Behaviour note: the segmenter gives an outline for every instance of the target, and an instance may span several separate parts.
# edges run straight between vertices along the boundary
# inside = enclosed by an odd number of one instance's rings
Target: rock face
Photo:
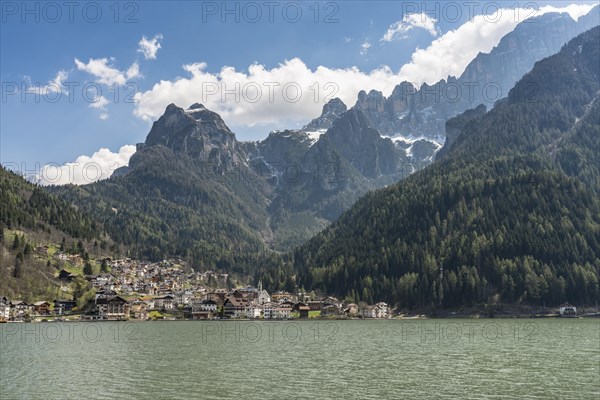
[[[556,53],[571,39],[595,26],[600,22],[599,7],[595,7],[592,11],[575,22],[568,14],[550,13],[521,22],[513,31],[502,38],[498,45],[488,54],[479,54],[467,67],[458,81],[461,88],[468,84],[477,84],[482,88],[488,84],[489,90],[473,90],[474,97],[470,105],[483,104],[491,108],[496,101],[507,96],[509,91],[525,73],[529,72],[534,66],[536,62]],[[495,87],[500,88],[501,92],[496,96]]]
[[[514,31],[504,36],[498,45],[488,54],[479,54],[468,66],[459,78],[449,77],[432,85],[423,84],[418,90],[410,83],[404,82],[395,87],[391,95],[386,98],[379,91],[360,92],[354,108],[360,109],[368,116],[373,127],[384,135],[392,137],[424,137],[443,144],[445,132],[445,121],[480,104],[484,104],[491,109],[495,102],[507,96],[509,91],[521,77],[531,70],[536,62],[559,51],[562,46],[579,34],[597,25],[600,20],[599,6],[575,22],[568,14],[549,13],[525,21],[516,26]]]
[[[446,122],[446,141],[442,149],[437,153],[436,158],[439,159],[445,155],[449,151],[451,147],[468,123],[479,118],[486,113],[487,109],[485,105],[481,103],[477,108],[468,110],[461,114],[451,119]]]
[[[176,152],[182,152],[199,161],[208,163],[217,171],[229,170],[235,165],[244,161],[243,154],[238,147],[235,136],[230,130],[218,114],[208,110],[201,104],[195,103],[186,110],[170,103],[165,112],[153,125],[146,139],[145,146],[162,145]]]
[[[373,179],[396,174],[402,153],[396,148],[391,140],[382,138],[378,131],[372,127],[366,115],[358,109],[354,108],[346,112],[335,122],[325,135],[345,158],[364,176]]]

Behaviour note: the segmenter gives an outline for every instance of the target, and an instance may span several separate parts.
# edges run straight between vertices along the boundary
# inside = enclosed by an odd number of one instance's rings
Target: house
[[[58,279],[64,282],[71,282],[78,276],[69,272],[64,269],[63,269],[59,272],[58,277]]]
[[[282,306],[287,307],[291,309],[293,309],[296,303],[289,300],[287,300],[279,303],[281,307]]]
[[[77,305],[77,302],[72,300],[55,300],[54,303],[54,313],[57,315],[62,315],[66,313],[70,313]]]
[[[364,318],[376,318],[377,314],[376,310],[374,305],[363,305],[365,306],[360,306],[359,309],[358,314]]]
[[[246,308],[246,318],[253,319],[255,319],[260,318],[262,310],[262,306],[257,304],[254,302],[249,302]]]
[[[106,290],[100,290],[96,292],[95,296],[95,300],[96,302],[100,299],[108,299],[113,297],[117,295],[117,293],[113,290],[108,289]]]
[[[233,297],[247,301],[251,300],[255,297],[256,291],[250,291],[243,289],[236,289],[227,296],[232,297]]]
[[[246,309],[248,305],[247,301],[232,296],[226,298],[223,305],[224,315],[230,318],[237,318],[246,317]]]
[[[217,312],[217,305],[216,301],[208,299],[210,300],[198,300],[192,301],[192,307],[191,309],[192,319],[211,319]]]
[[[280,303],[286,301],[290,301],[294,304],[297,300],[296,296],[295,296],[288,292],[283,292],[279,291],[281,292],[274,293],[271,297],[272,302],[275,302]]]
[[[192,292],[188,291],[181,291],[174,295],[174,299],[175,303],[179,304],[188,305],[190,304],[193,296]]]
[[[154,298],[150,297],[143,297],[140,299],[146,303],[146,308],[151,310],[155,308],[155,303]]]
[[[389,307],[385,302],[377,302],[375,306],[375,318],[387,318],[390,316]]]
[[[166,295],[155,297],[154,300],[154,307],[157,309],[171,310],[175,308],[174,298],[173,296],[169,294],[170,295]]]
[[[96,288],[100,288],[110,286],[108,285],[114,281],[114,277],[110,274],[104,273],[106,274],[102,274],[95,276],[89,276],[90,283]]]
[[[218,305],[223,305],[225,301],[225,298],[227,294],[227,291],[223,289],[216,289],[206,294],[205,297],[207,299],[214,300],[217,304]]]
[[[130,315],[135,319],[143,320],[147,320],[148,318],[147,303],[140,299],[133,299],[130,303]]]
[[[290,318],[291,313],[292,309],[286,305],[282,305],[274,302],[270,302],[263,305],[263,314],[265,319],[286,319]]]
[[[342,307],[342,302],[340,302],[337,298],[333,297],[330,296],[322,300],[324,308],[326,306],[334,306],[339,309]]]
[[[359,310],[358,305],[354,303],[349,303],[351,304],[346,305],[343,312],[346,315],[349,317],[356,317],[358,314]]]
[[[143,290],[143,292],[148,294],[151,295],[156,295],[157,291],[157,284],[154,282],[146,282],[148,283],[144,283]]]
[[[321,316],[326,317],[334,317],[339,315],[340,310],[336,305],[332,304],[327,304],[329,305],[324,305],[321,311]]]
[[[122,293],[129,294],[133,292],[134,291],[132,285],[126,284],[122,284],[120,287],[120,292]]]
[[[33,311],[33,305],[27,303],[23,301],[13,301],[10,303],[11,309],[11,317],[15,319],[19,320],[26,316],[31,314]]]
[[[576,307],[569,304],[570,303],[566,303],[559,306],[559,313],[561,317],[576,317],[577,315],[577,311]]]
[[[0,299],[0,319],[4,321],[8,320],[10,316],[11,306],[10,301],[5,297],[4,297]]]
[[[130,312],[130,304],[126,300],[119,296],[115,296],[109,299],[104,298],[100,299],[96,302],[96,307],[98,315],[103,317],[105,319],[128,319]]]
[[[310,311],[321,311],[321,310],[323,307],[323,302],[321,301],[308,301],[307,303],[308,307],[309,305]]]
[[[237,291],[241,293],[246,300],[251,300],[256,299],[258,292],[257,288],[249,286],[250,287],[246,287],[237,289]]]
[[[304,319],[309,317],[310,308],[307,304],[303,303],[296,303],[293,308],[293,310],[297,311],[298,313],[299,318]]]
[[[34,312],[39,315],[48,315],[50,312],[50,308],[51,304],[49,302],[45,301],[38,301],[40,302],[35,302],[33,305],[34,309]]]

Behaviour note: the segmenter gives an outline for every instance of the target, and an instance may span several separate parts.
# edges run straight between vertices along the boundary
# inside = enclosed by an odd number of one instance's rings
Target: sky
[[[185,108],[197,101],[220,114],[239,140],[258,140],[266,137],[271,130],[301,127],[319,114],[324,103],[338,96],[349,106],[354,105],[358,91],[376,89],[389,96],[394,86],[405,80],[420,85],[459,75],[479,52],[487,53],[522,20],[551,11],[567,11],[575,18],[586,13],[598,1],[560,1],[512,2],[349,1],[252,1],[248,2],[196,1],[76,1],[70,2],[2,1],[0,12],[0,163],[26,175],[40,176],[44,184],[85,183],[110,176],[113,170],[128,163],[137,143],[143,142],[153,123],[171,102]]]

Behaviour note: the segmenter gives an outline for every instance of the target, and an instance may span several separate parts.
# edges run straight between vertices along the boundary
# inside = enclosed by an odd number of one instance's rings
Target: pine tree
[[[83,271],[84,275],[93,275],[93,269],[92,265],[88,262],[85,263]]]
[[[20,253],[18,253],[16,258],[15,259],[15,263],[13,273],[13,277],[16,278],[21,278],[23,274],[23,255]]]

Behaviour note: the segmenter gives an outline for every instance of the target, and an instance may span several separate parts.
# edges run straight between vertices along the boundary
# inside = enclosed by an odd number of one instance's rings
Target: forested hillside
[[[598,116],[600,28],[595,28],[574,39],[557,54],[537,63],[533,70],[519,81],[507,98],[486,114],[468,123],[442,160],[391,187],[367,195],[330,227],[295,252],[295,264],[301,285],[365,301],[383,300],[408,308],[436,306],[451,307],[480,303],[497,302],[555,305],[564,301],[592,304],[599,298],[598,271],[600,267],[600,199],[598,195],[598,145],[599,131]]]
[[[60,230],[71,236],[88,240],[92,238],[99,238],[102,233],[102,229],[94,220],[83,214],[70,204],[48,193],[44,190],[28,182],[21,177],[7,170],[0,166],[0,205],[0,224],[10,229],[25,229],[49,231],[53,228]]]
[[[73,294],[61,292],[59,282],[55,278],[58,269],[67,266],[65,262],[59,263],[51,257],[55,252],[61,250],[66,253],[81,254],[86,260],[90,259],[86,248],[97,256],[102,253],[107,254],[115,250],[109,237],[105,234],[101,225],[65,201],[50,194],[15,174],[0,167],[0,250],[0,295],[33,301],[42,298],[46,299],[69,297]]]

